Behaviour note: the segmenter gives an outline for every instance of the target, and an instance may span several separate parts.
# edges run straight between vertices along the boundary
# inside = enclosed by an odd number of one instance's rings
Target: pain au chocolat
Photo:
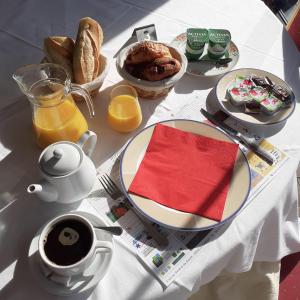
[[[156,59],[145,67],[142,73],[143,78],[150,81],[156,81],[161,80],[167,77],[171,76],[175,74],[179,71],[181,66],[179,61],[174,58],[164,57]]]

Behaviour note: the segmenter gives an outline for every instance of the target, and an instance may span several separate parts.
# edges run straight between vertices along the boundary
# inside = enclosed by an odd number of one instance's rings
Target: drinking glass
[[[113,88],[110,94],[110,102],[108,108],[108,117],[107,115],[108,124],[115,130],[119,132],[126,133],[130,132],[138,128],[142,121],[142,114],[138,99],[137,91],[132,87],[128,85],[120,85],[114,88]]]

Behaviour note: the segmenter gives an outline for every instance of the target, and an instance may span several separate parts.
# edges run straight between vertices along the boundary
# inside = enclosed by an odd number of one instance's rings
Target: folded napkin
[[[195,134],[187,132],[171,127],[160,124],[156,124],[155,128],[144,157],[132,182],[129,188],[130,193],[136,194],[157,202],[165,206],[181,211],[203,216],[217,221],[221,220],[234,166],[238,148],[237,144],[221,141]]]

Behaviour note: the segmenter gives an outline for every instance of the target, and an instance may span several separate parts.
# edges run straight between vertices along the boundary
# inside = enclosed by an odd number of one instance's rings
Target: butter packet
[[[260,102],[262,111],[263,112],[269,115],[271,115],[275,113],[283,107],[283,102],[272,95],[269,96],[269,97]]]
[[[213,59],[218,59],[222,57],[225,53],[227,49],[228,45],[231,40],[231,35],[229,31],[224,29],[209,29],[208,32],[208,56]]]
[[[204,50],[205,44],[208,40],[208,31],[207,29],[199,28],[188,28],[186,34],[187,35],[186,50],[185,54],[188,60],[192,61],[196,60],[200,58]]]

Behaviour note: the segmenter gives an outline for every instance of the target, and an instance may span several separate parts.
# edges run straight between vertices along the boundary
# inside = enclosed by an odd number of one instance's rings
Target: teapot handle
[[[92,157],[91,156],[93,153],[96,145],[97,139],[97,134],[90,130],[87,130],[81,137],[77,142],[77,143],[84,151],[88,157]]]

